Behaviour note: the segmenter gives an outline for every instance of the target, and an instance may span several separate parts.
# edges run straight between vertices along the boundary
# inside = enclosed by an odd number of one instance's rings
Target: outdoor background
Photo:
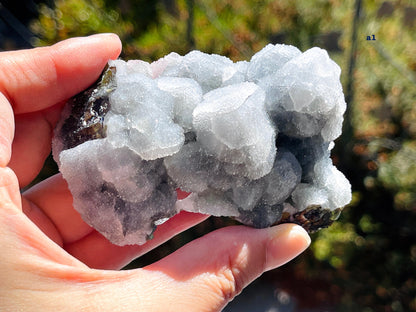
[[[348,108],[345,118],[343,136],[337,140],[332,160],[351,182],[353,189],[353,200],[334,225],[313,235],[311,248],[288,265],[265,274],[231,303],[224,311],[259,311],[263,312],[292,311],[387,311],[416,311],[416,1],[304,0],[261,1],[247,0],[161,0],[155,1],[133,0],[45,0],[1,1],[0,3],[0,50],[7,50],[47,45],[71,37],[103,32],[117,32],[123,43],[122,58],[153,61],[172,51],[184,54],[193,49],[229,56],[233,61],[248,59],[269,42],[295,45],[303,51],[315,46],[325,48],[342,69],[342,80]],[[171,252],[185,243],[214,229],[234,223],[226,218],[212,218],[199,226],[186,232],[130,265],[136,267],[148,264]],[[40,178],[55,172],[56,167],[49,159]]]

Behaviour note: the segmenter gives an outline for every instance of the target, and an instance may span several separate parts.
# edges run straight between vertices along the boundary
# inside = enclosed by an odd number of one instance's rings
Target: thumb
[[[40,285],[39,281],[35,284],[42,292],[29,292],[28,303],[50,308],[49,310],[67,311],[62,309],[71,307],[71,311],[80,310],[97,311],[153,311],[174,312],[178,311],[197,312],[219,311],[246,286],[264,272],[282,265],[298,255],[310,244],[310,238],[300,226],[292,224],[285,224],[265,229],[254,229],[243,226],[228,227],[213,232],[186,245],[167,257],[145,268],[126,271],[114,271],[94,270],[76,267],[67,267],[59,269],[54,266],[41,270],[42,276],[47,271],[53,273],[54,278],[43,279],[44,284]],[[19,283],[28,283],[27,279],[20,279]],[[34,301],[31,293],[37,294]],[[58,286],[52,282],[59,282]]]
[[[163,301],[159,302],[157,310],[166,311],[219,311],[245,287],[264,272],[280,266],[291,260],[307,248],[310,243],[310,239],[305,230],[298,225],[290,224],[285,224],[265,229],[254,229],[243,226],[227,227],[211,233],[188,244],[174,253],[158,262],[143,269],[156,274],[166,281],[161,283],[168,285],[159,290],[167,292],[161,297]]]

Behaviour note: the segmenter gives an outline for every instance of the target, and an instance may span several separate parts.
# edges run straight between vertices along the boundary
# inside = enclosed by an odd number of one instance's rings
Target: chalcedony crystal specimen
[[[351,187],[345,176],[333,166],[330,155],[334,140],[341,134],[343,116],[346,106],[340,82],[340,69],[321,48],[313,48],[303,53],[293,46],[270,44],[254,55],[250,61],[234,62],[225,57],[193,51],[184,56],[172,53],[151,64],[137,60],[126,61],[118,60],[110,61],[100,80],[90,88],[69,100],[55,131],[53,146],[54,156],[74,198],[74,206],[85,221],[117,245],[142,244],[150,237],[157,226],[180,211],[185,210],[219,216],[230,216],[250,226],[265,227],[281,222],[297,222],[311,232],[330,225],[345,205],[351,200]],[[185,199],[177,201],[176,188],[192,194]]]

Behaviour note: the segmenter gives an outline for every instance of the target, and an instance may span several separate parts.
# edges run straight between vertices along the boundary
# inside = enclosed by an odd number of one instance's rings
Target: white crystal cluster
[[[110,61],[108,65],[116,71],[108,94],[110,108],[103,118],[106,137],[88,141],[71,148],[60,151],[65,137],[60,124],[56,131],[54,155],[74,197],[74,206],[86,221],[114,243],[119,245],[144,243],[156,226],[182,209],[220,216],[232,216],[246,224],[261,227],[269,226],[280,219],[285,212],[293,215],[310,207],[331,211],[348,204],[351,198],[350,183],[333,165],[330,156],[331,142],[341,134],[343,116],[346,106],[340,82],[340,70],[323,49],[313,48],[303,53],[293,46],[279,45],[268,45],[246,62],[233,62],[226,57],[193,51],[184,56],[172,53],[151,64],[141,61]],[[176,187],[193,194],[176,204]],[[97,90],[92,96],[97,96],[104,91]]]

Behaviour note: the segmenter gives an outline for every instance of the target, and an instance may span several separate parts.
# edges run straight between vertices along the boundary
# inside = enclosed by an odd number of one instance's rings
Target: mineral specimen
[[[266,227],[279,222],[297,222],[311,232],[330,225],[351,198],[350,182],[333,166],[330,155],[334,139],[341,134],[343,115],[346,107],[340,82],[340,70],[323,49],[314,48],[302,53],[295,47],[284,45],[268,45],[246,62],[233,62],[225,57],[193,51],[184,56],[172,53],[151,64],[136,60],[125,62],[121,60],[110,61],[99,82],[89,89],[69,100],[55,131],[53,146],[54,156],[74,198],[74,206],[84,220],[117,245],[142,244],[150,237],[157,226],[183,209],[218,216],[231,216],[245,224],[257,227]],[[185,199],[177,201],[176,188],[192,193]]]

